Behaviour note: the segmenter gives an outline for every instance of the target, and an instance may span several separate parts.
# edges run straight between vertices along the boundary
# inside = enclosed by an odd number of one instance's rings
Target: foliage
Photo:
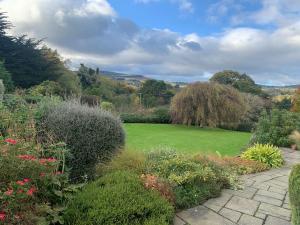
[[[295,93],[294,97],[293,98],[293,103],[292,101],[293,105],[292,110],[294,112],[300,112],[300,89],[299,87]]]
[[[12,80],[11,75],[6,69],[4,65],[4,61],[3,63],[0,59],[0,80],[2,80],[5,87],[6,91],[10,92],[11,91],[14,89],[14,85]]]
[[[47,80],[38,85],[34,86],[33,87],[29,89],[29,94],[33,96],[50,96],[55,95],[62,96],[63,94],[63,89],[58,82],[52,81]]]
[[[23,225],[36,224],[42,221],[46,224],[50,224],[63,223],[61,215],[63,214],[59,207],[63,206],[67,199],[68,192],[67,174],[64,174],[65,170],[63,156],[66,150],[63,144],[55,144],[48,148],[41,149],[32,142],[26,142],[22,139],[15,140],[10,137],[0,142],[0,206],[0,211],[3,216],[2,220],[6,224],[14,224]]]
[[[246,74],[240,74],[239,72],[228,70],[224,70],[224,71],[216,73],[210,80],[210,81],[215,82],[226,85],[230,85],[242,92],[254,94],[258,95],[263,93],[261,89],[254,81],[251,77]]]
[[[67,164],[71,167],[70,176],[71,180],[75,182],[82,181],[86,179],[92,179],[94,176],[96,162],[107,162],[119,149],[124,143],[124,133],[120,121],[107,112],[103,112],[98,108],[92,108],[74,101],[69,102],[64,102],[53,107],[48,107],[48,108],[41,117],[40,129],[52,134],[59,141],[65,142],[72,153],[73,157]]]
[[[164,81],[160,81],[154,80],[150,79],[152,80],[146,80],[143,84],[139,91],[139,94],[140,92],[142,98],[142,102],[145,107],[153,107],[161,105],[165,105],[169,103],[174,94],[172,93],[171,88],[171,87],[167,85]]]
[[[84,95],[82,96],[81,96],[80,100],[81,104],[85,104],[92,107],[99,106],[100,102],[100,98],[98,96],[90,95]]]
[[[235,186],[237,180],[234,174],[220,167],[216,164],[197,160],[179,155],[176,152],[163,149],[157,152],[153,152],[149,154],[147,162],[147,174],[153,174],[164,179],[170,183],[173,188],[176,206],[178,208],[185,208],[194,206],[202,203],[209,198],[218,196],[220,193],[223,187]]]
[[[4,92],[5,94],[5,87],[2,80],[0,78],[0,103],[2,103]]]
[[[239,124],[237,128],[237,130],[242,131],[251,131],[255,128],[258,121],[262,113],[266,108],[266,104],[264,100],[260,97],[255,95],[249,94],[244,94],[243,97],[244,97],[244,101],[246,104],[247,109],[245,114],[242,117],[239,122]]]
[[[279,101],[276,101],[275,103],[275,107],[280,110],[286,110],[290,111],[292,107],[292,99],[287,97],[285,97]]]
[[[174,96],[173,100],[172,98],[171,109],[172,119],[173,123],[192,125],[198,125],[204,127],[216,127],[220,126],[225,127],[236,127],[239,121],[245,113],[246,110],[246,106],[241,95],[238,91],[231,87],[215,83],[202,83],[198,82],[187,86]]]
[[[300,165],[295,165],[293,168],[289,178],[289,192],[290,204],[292,212],[292,224],[295,225],[299,225],[300,223]]]
[[[228,169],[235,172],[240,175],[262,172],[268,169],[268,167],[266,164],[256,161],[244,159],[240,157],[223,157],[212,155],[202,156],[204,155],[198,155],[195,157],[197,160],[204,161],[210,161],[220,166]]]
[[[110,112],[115,112],[115,105],[114,107],[113,103],[107,102],[101,102],[100,107],[102,110]]]
[[[146,158],[144,154],[140,152],[126,151],[122,151],[122,152],[115,156],[112,161],[104,164],[98,164],[97,167],[97,175],[101,177],[105,174],[117,171],[130,171],[137,174],[143,174],[147,171],[145,171],[146,165]]]
[[[244,151],[241,156],[244,159],[258,161],[265,164],[270,168],[277,168],[282,166],[284,162],[282,154],[280,150],[276,147],[272,145],[266,144],[267,145],[261,144],[257,144]]]
[[[100,73],[96,74],[96,71],[92,69],[87,67],[83,64],[81,64],[77,74],[80,80],[80,82],[83,88],[85,88],[92,85],[97,82],[97,76]]]
[[[121,114],[121,118],[124,123],[154,123],[167,124],[171,122],[171,115],[169,109],[160,107],[162,108],[157,108],[153,110],[149,111],[145,111],[133,113],[125,113]]]
[[[286,111],[282,111],[275,109],[268,114],[267,111],[263,113],[258,123],[251,142],[252,143],[271,144],[276,146],[289,147],[292,143],[289,137],[291,133],[295,130],[300,130],[300,115],[296,113]]]
[[[291,141],[296,144],[298,150],[300,150],[300,132],[298,131],[294,131],[290,136]]]
[[[76,196],[69,204],[65,216],[66,225],[93,225],[97,224],[126,225],[166,225],[171,224],[174,214],[174,208],[154,190],[146,190],[143,185],[141,180],[138,175],[125,171],[108,174],[96,181],[86,186],[83,191]]]

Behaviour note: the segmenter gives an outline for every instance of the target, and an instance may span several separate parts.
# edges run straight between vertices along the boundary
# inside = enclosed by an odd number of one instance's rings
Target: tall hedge
[[[124,132],[120,120],[111,115],[110,113],[102,111],[98,108],[90,107],[86,105],[81,105],[79,102],[71,101],[54,105],[45,110],[40,123],[40,128],[54,136],[58,141],[62,141],[66,143],[71,151],[72,155],[71,159],[69,159],[68,164],[71,168],[70,177],[72,181],[80,181],[93,178],[96,163],[108,161],[124,144]]]
[[[289,178],[289,190],[290,204],[292,212],[292,224],[295,225],[300,225],[300,164],[295,166],[294,166]]]

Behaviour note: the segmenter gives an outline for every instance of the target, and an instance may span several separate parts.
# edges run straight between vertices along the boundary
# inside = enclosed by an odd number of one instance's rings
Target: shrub
[[[298,150],[300,150],[300,132],[298,131],[294,131],[290,136],[291,141],[296,144]]]
[[[122,151],[122,152],[114,157],[111,162],[109,162],[105,164],[98,164],[97,167],[97,175],[100,176],[105,175],[103,174],[110,173],[116,171],[130,171],[139,174],[143,174],[145,173],[146,163],[146,158],[144,154],[139,152],[126,151]]]
[[[268,166],[265,164],[257,161],[249,160],[238,157],[223,157],[211,155],[207,156],[199,155],[195,157],[197,160],[206,161],[211,161],[224,168],[235,172],[240,175],[262,172],[268,169]]]
[[[100,97],[93,95],[84,95],[83,97],[82,95],[80,100],[82,104],[87,104],[89,106],[99,106],[100,102]]]
[[[197,125],[205,127],[222,127],[235,128],[246,111],[246,106],[240,93],[235,89],[231,87],[215,83],[203,83],[197,82],[186,87],[176,94],[174,98],[172,99],[171,108],[172,119],[173,123],[192,125]]]
[[[283,158],[281,151],[278,148],[268,144],[264,145],[265,144],[257,144],[244,151],[241,156],[244,159],[253,160],[258,161],[267,165],[271,168],[277,168],[282,166],[284,161]]]
[[[115,108],[113,104],[109,102],[101,102],[100,107],[101,109],[109,112],[114,112],[115,110]]]
[[[0,80],[0,104],[2,102],[4,93],[5,93],[5,88],[2,80]]]
[[[294,130],[300,130],[300,114],[286,111],[274,110],[269,114],[266,112],[264,112],[260,119],[258,123],[251,142],[252,144],[256,143],[267,144],[271,144],[276,146],[285,147],[289,147],[292,143],[289,137]]]
[[[150,153],[148,157],[147,173],[152,174],[165,179],[171,184],[175,197],[176,207],[180,209],[194,206],[202,203],[208,199],[219,195],[223,187],[229,187],[235,184],[236,179],[235,175],[220,167],[216,164],[209,162],[205,162],[186,157],[176,154],[176,152],[168,150],[165,151],[161,150],[161,151]]]
[[[70,176],[71,180],[75,182],[82,181],[86,179],[92,179],[95,174],[95,166],[97,162],[106,162],[124,145],[124,132],[119,120],[107,112],[103,112],[98,108],[92,108],[74,101],[70,102],[64,102],[51,108],[45,109],[44,113],[41,117],[40,129],[45,130],[55,136],[56,140],[65,142],[70,150],[73,157],[67,164],[71,167]]]
[[[67,225],[93,225],[97,224],[126,225],[166,225],[171,224],[174,214],[174,210],[170,203],[159,195],[159,193],[153,190],[146,190],[143,185],[141,180],[138,175],[128,172],[116,172],[109,174],[86,186],[82,192],[75,196],[74,200],[70,202],[66,211],[65,220]]]
[[[292,224],[295,225],[300,225],[300,165],[297,165],[293,167],[293,168],[289,178],[289,192],[290,204],[292,212]]]

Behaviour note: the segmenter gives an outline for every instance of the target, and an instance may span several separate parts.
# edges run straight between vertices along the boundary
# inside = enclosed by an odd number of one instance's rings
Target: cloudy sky
[[[12,32],[16,34],[27,34],[32,37],[39,38],[46,38],[45,42],[50,46],[57,49],[64,57],[72,60],[74,66],[82,62],[91,65],[98,65],[101,69],[136,74],[152,75],[158,79],[184,81],[207,80],[214,72],[226,69],[231,69],[250,74],[258,83],[279,85],[300,83],[300,0],[150,0],[4,0],[0,0],[0,10],[5,11],[15,26]]]

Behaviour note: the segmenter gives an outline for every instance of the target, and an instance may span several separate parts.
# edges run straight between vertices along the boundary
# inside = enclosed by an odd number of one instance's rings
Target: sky
[[[11,33],[15,35],[25,34],[38,39],[44,38],[47,45],[58,50],[63,57],[71,60],[74,67],[82,63],[91,66],[98,66],[102,70],[147,75],[158,79],[190,82],[207,80],[216,72],[229,69],[249,74],[257,83],[271,85],[300,84],[300,0],[25,0],[0,0],[0,10],[6,12],[14,27]]]

